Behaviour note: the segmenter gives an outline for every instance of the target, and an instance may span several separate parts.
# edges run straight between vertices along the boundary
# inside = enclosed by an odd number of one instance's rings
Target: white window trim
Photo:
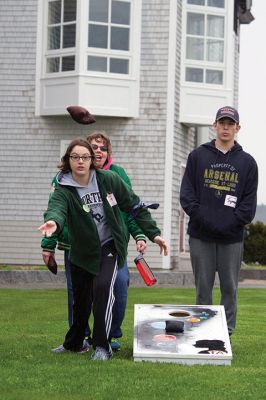
[[[202,86],[212,88],[220,88],[226,86],[226,74],[227,70],[226,66],[227,62],[227,54],[228,40],[227,36],[228,28],[228,13],[227,0],[225,0],[225,9],[210,7],[187,4],[187,0],[183,0],[183,13],[182,18],[183,22],[182,31],[182,59],[184,60],[183,65],[181,71],[181,82],[188,86],[194,87],[198,87]],[[186,58],[186,41],[187,37],[186,33],[187,29],[187,12],[197,12],[206,15],[223,16],[225,24],[224,25],[224,59],[222,63],[203,60],[190,60]],[[185,76],[186,71],[186,67],[198,68],[202,68],[204,70],[208,69],[212,69],[219,70],[223,72],[223,84],[210,84],[203,82],[194,82],[186,81]],[[206,41],[206,36],[204,36],[204,37]]]
[[[139,93],[141,22],[141,12],[142,0],[137,1],[132,0],[131,5],[130,44],[130,49],[128,53],[128,57],[130,65],[129,74],[105,73],[93,71],[87,71],[87,56],[89,52],[87,45],[88,29],[88,1],[82,0],[77,0],[76,39],[76,48],[72,48],[60,50],[60,55],[70,55],[75,54],[75,71],[70,71],[54,73],[46,73],[47,38],[46,36],[48,12],[47,14],[48,2],[45,0],[38,0],[38,12],[36,76],[36,100],[35,115],[58,115],[67,114],[63,99],[61,105],[59,99],[54,100],[56,96],[50,95],[52,101],[50,102],[48,93],[52,93],[53,90],[60,97],[71,100],[71,91],[76,91],[71,103],[75,104],[79,103],[90,108],[90,111],[96,115],[116,116],[127,117],[137,117],[139,112]],[[95,105],[92,97],[89,104],[85,92],[91,87],[97,95],[96,85],[105,93],[109,93],[112,89],[114,95],[102,96],[103,100],[107,99],[105,104],[99,104],[100,99],[95,100]],[[123,56],[124,52],[112,51],[112,55]],[[64,96],[64,85],[68,91],[66,96]],[[128,104],[120,97],[128,98]],[[118,100],[115,105],[113,99]],[[97,54],[97,49],[92,50]],[[115,93],[117,87],[117,96]]]
[[[234,105],[235,93],[237,85],[237,66],[234,64],[237,63],[236,46],[236,35],[234,31],[234,2],[230,0],[225,0],[225,9],[224,61],[224,76],[223,85],[202,83],[203,82],[190,82],[185,80],[185,67],[189,65],[186,59],[186,25],[187,1],[183,0],[182,17],[182,31],[181,54],[180,92],[179,122],[183,123],[189,126],[208,126],[213,124],[213,115],[218,108],[228,104]],[[218,8],[208,8],[208,11],[213,9],[215,15],[219,15]],[[194,10],[196,6],[189,5],[189,9]],[[200,67],[203,64],[194,64]],[[220,65],[215,64],[214,69]],[[202,6],[197,6],[200,11]],[[208,62],[205,66],[209,66]]]
[[[97,56],[107,56],[108,59],[113,58],[123,58],[129,61],[129,74],[106,73],[105,72],[89,71],[90,74],[95,74],[95,76],[119,76],[126,79],[132,75],[133,68],[132,63],[133,65],[133,59],[134,51],[133,53],[134,37],[134,21],[138,20],[137,16],[133,13],[138,9],[135,7],[134,0],[124,0],[124,2],[130,3],[131,6],[130,21],[129,25],[115,24],[116,28],[117,27],[129,28],[130,35],[129,36],[130,39],[129,44],[129,49],[128,51],[109,49],[105,49],[90,47],[86,47],[86,60],[88,55]],[[108,22],[108,24],[97,22],[97,25],[101,25],[108,26],[108,41],[110,41],[110,26],[113,25]],[[86,10],[88,16],[88,6]]]
[[[125,52],[125,51],[105,49],[95,48],[88,48],[87,44],[88,32],[88,19],[83,16],[88,16],[89,1],[77,0],[76,38],[76,47],[56,50],[47,50],[47,36],[46,31],[48,24],[48,1],[46,0],[42,2],[43,8],[44,21],[42,21],[43,47],[44,50],[42,66],[42,77],[56,77],[79,74],[87,74],[91,76],[104,77],[118,77],[122,79],[129,79],[134,77],[135,73],[139,71],[139,62],[134,60],[135,56],[138,53],[139,35],[134,34],[138,31],[140,31],[140,24],[141,18],[140,9],[133,0],[124,0],[125,2],[129,2],[131,5],[131,18],[129,27],[130,31],[130,40],[129,51]],[[106,72],[88,71],[87,68],[87,55],[106,56],[111,56],[114,58],[124,58],[129,60],[130,64],[129,74],[105,73]],[[46,73],[46,57],[54,56],[60,56],[75,55],[76,60],[75,71],[70,71],[54,73]],[[82,15],[84,20],[80,19]],[[84,41],[80,39],[84,37]]]

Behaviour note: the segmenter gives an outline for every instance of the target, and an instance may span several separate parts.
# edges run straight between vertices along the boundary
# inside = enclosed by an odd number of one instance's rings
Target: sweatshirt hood
[[[202,145],[204,147],[210,150],[211,151],[216,153],[220,151],[222,153],[217,147],[216,149],[215,143],[215,139],[213,139],[213,140],[209,142]],[[235,141],[234,142],[234,146],[226,153],[225,154],[229,153],[229,152],[233,153],[234,152],[240,151],[242,150],[242,146]]]
[[[56,178],[59,185],[65,186],[69,186],[77,188],[83,188],[88,186],[86,185],[84,186],[79,184],[74,180],[71,172],[63,173],[64,172],[59,172]],[[90,180],[91,180],[95,173],[95,170],[93,169],[92,168],[90,176]]]
[[[214,157],[213,163],[215,164],[219,158],[220,157],[225,158],[225,161],[228,162],[231,156],[232,155],[237,152],[240,151],[242,151],[242,146],[240,145],[235,141],[234,142],[234,146],[229,150],[225,153],[224,153],[215,146],[215,139],[213,139],[213,140],[209,142],[202,145],[205,148],[209,150],[215,154],[215,159]]]

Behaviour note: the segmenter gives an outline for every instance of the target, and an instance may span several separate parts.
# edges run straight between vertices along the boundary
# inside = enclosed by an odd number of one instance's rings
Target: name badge
[[[226,195],[225,198],[224,205],[227,206],[234,208],[236,207],[237,197],[235,196],[230,195]]]
[[[117,203],[117,202],[113,193],[108,193],[107,198],[107,200],[110,206],[112,207],[118,204]]]

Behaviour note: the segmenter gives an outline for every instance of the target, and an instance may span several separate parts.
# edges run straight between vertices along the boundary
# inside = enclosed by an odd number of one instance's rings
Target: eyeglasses
[[[108,150],[106,146],[100,146],[93,144],[91,146],[93,150],[97,150],[100,149],[100,151],[105,152],[109,151]]]
[[[81,156],[77,155],[70,155],[70,159],[75,162],[79,162],[80,158],[83,162],[87,162],[93,157],[90,155],[85,155]]]

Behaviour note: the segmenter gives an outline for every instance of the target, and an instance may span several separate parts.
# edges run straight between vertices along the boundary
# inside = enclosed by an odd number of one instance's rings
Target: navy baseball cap
[[[239,116],[238,111],[234,108],[230,106],[224,106],[217,111],[215,121],[217,121],[223,118],[229,118],[233,120],[237,123],[239,123]]]

